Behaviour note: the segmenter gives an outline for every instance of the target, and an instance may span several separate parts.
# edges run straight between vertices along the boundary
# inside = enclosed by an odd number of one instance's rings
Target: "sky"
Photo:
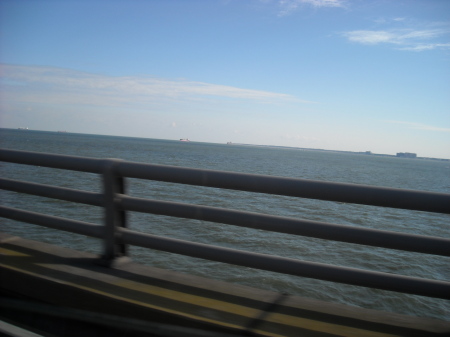
[[[27,127],[34,130],[57,131],[164,139],[188,138],[192,141],[218,143],[229,142],[392,154],[411,151],[422,157],[450,158],[450,0],[241,0],[88,0],[0,0],[0,128]]]

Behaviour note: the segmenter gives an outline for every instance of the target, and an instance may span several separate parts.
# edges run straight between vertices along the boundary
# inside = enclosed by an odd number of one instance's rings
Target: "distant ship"
[[[179,140],[185,142],[189,142],[191,141],[187,138],[183,139],[181,139]]]
[[[18,130],[29,130],[29,128],[27,127],[19,127]]]

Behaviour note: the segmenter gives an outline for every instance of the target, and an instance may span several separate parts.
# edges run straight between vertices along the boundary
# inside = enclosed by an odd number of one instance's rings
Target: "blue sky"
[[[221,143],[233,142],[383,153],[414,152],[421,156],[450,158],[450,1],[442,0],[216,0],[142,0],[114,1],[0,0],[0,45],[1,81],[0,126],[8,128],[27,127],[31,129],[168,139],[188,138],[194,141]]]

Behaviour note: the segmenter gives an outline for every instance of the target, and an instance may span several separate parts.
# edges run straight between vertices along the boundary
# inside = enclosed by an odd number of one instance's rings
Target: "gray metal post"
[[[127,248],[125,244],[117,243],[119,234],[117,230],[118,227],[126,227],[126,213],[118,207],[118,194],[125,194],[124,178],[117,173],[116,169],[117,165],[122,160],[114,159],[106,159],[103,170],[103,184],[104,206],[104,223],[105,227],[104,236],[104,253],[101,260],[101,263],[108,266],[126,261],[127,261]]]

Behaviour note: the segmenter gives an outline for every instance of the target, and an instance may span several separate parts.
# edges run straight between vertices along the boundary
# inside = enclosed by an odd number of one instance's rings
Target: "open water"
[[[107,136],[34,131],[0,129],[0,148],[53,153],[102,158],[118,158],[139,162],[320,180],[392,187],[450,193],[450,162],[291,149],[258,147]],[[304,260],[441,280],[450,281],[450,259],[442,257],[287,235],[207,222],[135,213],[129,213],[129,224],[132,229],[143,232]],[[248,193],[132,179],[127,179],[127,188],[129,195],[242,210],[364,227],[443,237],[450,237],[450,217],[446,215],[313,200]],[[136,247],[131,247],[132,259],[144,264],[280,292],[368,308],[441,319],[450,320],[450,301],[333,283],[234,266]],[[98,192],[102,189],[100,177],[94,174],[12,164],[1,162],[0,173],[4,177]],[[100,208],[0,190],[0,201],[4,205],[100,224],[103,218]],[[100,254],[102,245],[95,239],[0,218],[0,230],[15,235]]]

